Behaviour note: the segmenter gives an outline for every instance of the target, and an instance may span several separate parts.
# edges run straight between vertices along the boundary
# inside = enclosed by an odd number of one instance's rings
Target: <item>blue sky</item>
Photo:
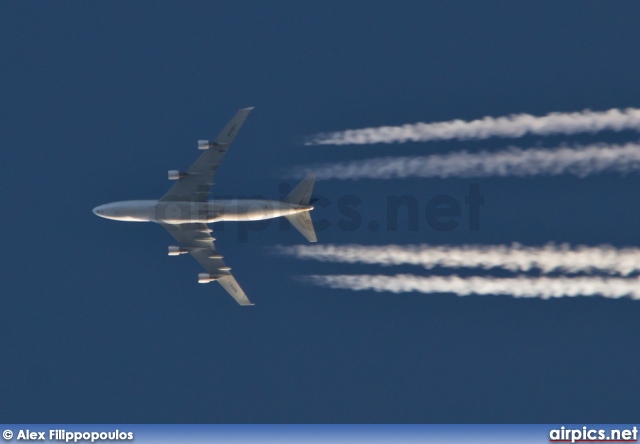
[[[2,355],[0,417],[3,422],[205,422],[632,422],[640,406],[637,378],[640,303],[628,299],[576,298],[549,300],[443,294],[354,292],[310,286],[294,278],[299,275],[388,272],[375,266],[319,263],[272,255],[273,246],[301,244],[305,239],[279,222],[250,224],[245,240],[237,225],[214,226],[220,251],[256,307],[240,308],[218,285],[197,285],[198,263],[187,257],[170,258],[165,254],[172,237],[153,224],[123,224],[94,217],[91,208],[111,201],[160,197],[169,187],[165,171],[187,167],[197,157],[196,140],[215,136],[239,107],[255,106],[217,175],[213,196],[280,196],[292,166],[375,157],[502,149],[511,144],[526,147],[576,143],[636,141],[634,132],[583,135],[359,146],[303,146],[305,137],[321,132],[372,126],[478,118],[524,112],[540,116],[553,111],[640,107],[639,52],[640,5],[634,2],[476,2],[187,2],[84,3],[6,2],[0,4],[0,49],[2,68],[0,141],[3,153],[4,215],[0,325]],[[320,181],[315,190],[331,204],[313,211],[313,218],[331,223],[317,234],[321,243],[542,244],[549,242],[592,245],[636,246],[639,241],[638,174],[573,177]],[[433,231],[421,216],[419,230],[369,230],[369,220],[384,224],[386,196],[410,194],[423,206],[442,193],[463,202],[470,183],[478,183],[484,197],[479,230],[472,231],[463,223],[452,231]],[[363,223],[350,232],[339,228],[338,200],[355,195]],[[425,273],[408,266],[393,269],[400,272]]]

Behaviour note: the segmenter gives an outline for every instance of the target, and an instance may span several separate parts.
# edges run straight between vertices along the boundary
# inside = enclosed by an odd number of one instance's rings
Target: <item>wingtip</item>
[[[240,110],[249,111],[250,111],[254,109],[256,107],[251,106],[253,107],[249,107],[243,108]]]

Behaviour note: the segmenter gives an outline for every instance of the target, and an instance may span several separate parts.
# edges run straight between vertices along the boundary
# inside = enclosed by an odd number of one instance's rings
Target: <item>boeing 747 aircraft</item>
[[[250,199],[208,200],[213,178],[226,153],[252,108],[240,109],[214,141],[198,140],[198,149],[205,150],[187,171],[168,171],[168,179],[177,181],[160,200],[139,200],[110,203],[93,208],[93,213],[101,217],[115,220],[133,222],[156,222],[168,231],[181,246],[168,246],[168,255],[173,256],[190,253],[208,272],[199,274],[197,282],[204,283],[216,281],[241,305],[253,305],[230,272],[231,268],[223,262],[221,254],[216,250],[211,232],[207,224],[222,221],[254,221],[285,216],[309,242],[317,242],[316,236],[309,213],[314,208],[309,205],[315,178],[309,175],[282,201]]]

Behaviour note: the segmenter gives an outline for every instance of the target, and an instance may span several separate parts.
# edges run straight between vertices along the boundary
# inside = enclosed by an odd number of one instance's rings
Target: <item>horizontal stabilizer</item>
[[[283,202],[292,204],[301,205],[305,206],[309,204],[315,180],[315,174],[309,174],[298,184],[284,200]]]
[[[308,241],[313,242],[318,242],[309,211],[302,212],[285,216],[289,221]]]

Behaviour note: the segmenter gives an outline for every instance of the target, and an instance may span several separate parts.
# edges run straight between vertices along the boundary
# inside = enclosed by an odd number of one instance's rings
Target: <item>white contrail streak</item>
[[[626,276],[640,271],[640,248],[624,248],[618,249],[608,245],[596,246],[580,246],[572,247],[567,244],[556,245],[550,244],[540,247],[528,247],[515,243],[511,245],[463,245],[459,246],[407,245],[385,245],[381,246],[361,245],[302,245],[277,247],[276,252],[294,256],[298,258],[330,262],[375,264],[385,266],[409,264],[422,266],[428,270],[436,267],[457,268],[478,268],[483,269],[500,268],[515,272],[526,272],[537,269],[544,274],[556,272],[563,273],[601,273]]]
[[[573,278],[561,277],[523,277],[507,278],[442,276],[432,276],[426,277],[399,274],[394,276],[382,275],[313,275],[303,278],[315,284],[336,289],[386,291],[396,293],[414,292],[429,293],[453,293],[459,296],[476,295],[507,295],[519,298],[540,298],[545,299],[561,297],[590,296],[602,296],[608,298],[623,298],[640,299],[640,278],[626,278],[577,277]]]
[[[525,177],[526,176],[571,174],[582,177],[597,173],[608,172],[626,173],[640,169],[640,143],[627,143],[623,145],[596,144],[583,146],[545,149],[538,148],[524,149],[513,147],[504,151],[471,153],[464,151],[440,155],[433,155],[413,157],[387,157],[321,165],[296,169],[297,174],[314,172],[318,179],[383,179],[417,177],[458,177],[465,178],[498,176],[502,177],[511,176]]]
[[[486,139],[491,137],[514,138],[528,134],[539,135],[593,133],[605,130],[619,131],[624,130],[640,130],[640,109],[628,108],[623,110],[615,109],[600,112],[587,110],[569,113],[556,112],[541,116],[535,116],[528,114],[516,114],[500,117],[485,117],[481,119],[470,121],[456,120],[445,122],[407,124],[400,126],[388,126],[350,130],[318,134],[309,138],[305,145],[336,145],[359,144],[419,142],[456,139],[460,140],[477,139]]]

